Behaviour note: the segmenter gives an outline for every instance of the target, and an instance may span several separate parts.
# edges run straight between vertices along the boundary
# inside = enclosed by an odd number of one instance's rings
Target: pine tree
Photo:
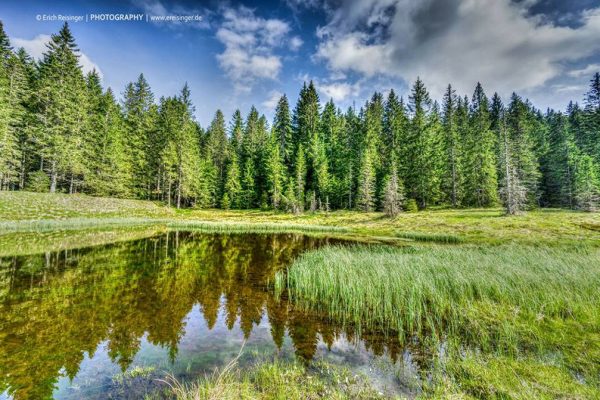
[[[442,119],[443,123],[443,145],[444,159],[442,183],[442,189],[444,193],[445,200],[449,202],[453,207],[457,207],[461,203],[463,190],[462,186],[463,182],[462,175],[462,149],[460,136],[457,121],[457,97],[454,90],[451,85],[448,85],[444,98]]]
[[[226,178],[224,188],[224,193],[221,205],[224,209],[230,207],[235,209],[240,207],[242,202],[240,196],[242,189],[240,179],[240,173],[237,154],[233,151],[227,167]]]
[[[503,170],[500,193],[501,192],[502,198],[507,214],[512,215],[516,215],[523,211],[526,204],[527,196],[527,189],[521,182],[517,166],[518,161],[515,156],[515,146],[506,125],[506,118],[502,109],[500,112],[498,122],[499,139],[501,142],[501,152],[500,156],[501,160],[500,164]]]
[[[596,164],[600,164],[600,73],[596,72],[590,82],[589,89],[585,96],[585,106],[583,116],[583,125],[582,134],[579,141],[580,148],[587,154],[592,157]]]
[[[248,158],[245,162],[243,170],[242,183],[242,191],[241,208],[248,209],[252,208],[256,206],[255,197],[256,197],[255,188],[255,179],[254,162]]]
[[[224,193],[225,175],[225,169],[227,161],[230,157],[229,150],[229,144],[226,131],[224,115],[220,110],[217,110],[216,114],[207,131],[207,138],[205,150],[205,154],[212,162],[216,173],[215,192],[218,199],[220,199]]]
[[[38,139],[42,146],[42,156],[44,164],[40,167],[47,170],[50,176],[50,192],[57,191],[59,177],[64,177],[68,183],[69,192],[76,190],[75,186],[82,178],[85,172],[85,164],[83,160],[83,136],[85,125],[86,95],[85,81],[78,62],[79,51],[67,23],[65,23],[58,34],[52,35],[43,59],[39,67],[39,78],[36,89],[37,93],[35,106],[39,128],[39,134]]]
[[[597,211],[600,204],[600,182],[597,163],[595,165],[593,158],[586,154],[579,155],[574,161],[575,163],[574,189],[576,206],[580,209],[591,212]]]
[[[19,163],[19,179],[18,188],[22,190],[25,186],[28,172],[38,164],[36,161],[38,151],[34,138],[34,134],[36,122],[32,108],[34,94],[33,89],[37,76],[37,69],[34,61],[22,47],[17,52],[18,61],[13,64],[15,67],[13,80],[16,84],[14,86],[16,90],[14,92],[16,96],[18,104],[13,110],[14,119],[17,135],[20,158]]]
[[[432,114],[428,114],[432,105],[429,95],[422,81],[418,78],[413,86],[409,100],[409,108],[412,114],[407,136],[401,146],[405,149],[406,163],[405,169],[406,173],[405,182],[409,197],[416,199],[420,208],[424,208],[435,201],[439,193],[440,170],[439,165],[440,157],[439,153],[440,145],[439,116],[437,110]]]
[[[513,94],[509,105],[507,111],[506,121],[512,145],[512,156],[514,160],[513,166],[518,174],[518,179],[525,188],[527,193],[527,202],[530,207],[538,205],[539,191],[539,184],[540,176],[539,163],[534,150],[533,132],[534,126],[532,123],[535,117],[528,104],[524,103],[519,96]]]
[[[297,211],[296,213],[302,212],[304,210],[304,206],[306,178],[306,161],[304,153],[304,149],[302,144],[300,144],[297,149],[294,164],[294,171],[295,197],[297,205],[296,207]]]
[[[290,110],[288,100],[285,94],[279,99],[275,112],[273,127],[280,148],[279,151],[283,159],[285,166],[290,170],[292,163],[293,150],[292,137],[292,130]]]
[[[371,155],[369,149],[364,149],[362,157],[358,177],[359,177],[357,195],[357,206],[359,210],[367,212],[373,211],[375,206],[375,171],[371,159]]]
[[[283,186],[286,181],[285,167],[283,159],[280,152],[280,141],[275,130],[272,134],[268,145],[267,158],[265,162],[266,166],[267,189],[269,197],[269,205],[274,209],[279,209],[281,204],[284,189]]]
[[[22,156],[19,140],[23,133],[25,114],[24,103],[27,97],[28,84],[25,67],[18,56],[13,53],[8,38],[3,29],[2,23],[0,21],[0,190],[22,187],[20,172]]]
[[[495,205],[498,199],[497,190],[498,186],[497,179],[497,162],[494,150],[496,148],[494,135],[491,129],[488,100],[480,83],[478,83],[474,92],[470,108],[469,123],[469,131],[465,141],[465,200],[467,205],[482,207]]]
[[[320,146],[316,142],[320,141],[320,104],[318,94],[312,80],[307,87],[306,82],[300,93],[299,99],[293,114],[292,128],[293,138],[293,149],[295,154],[298,152],[301,145],[305,153],[306,161],[306,177],[305,186],[307,190],[319,192],[318,182],[315,176],[315,170],[316,164],[315,157],[318,155],[314,152]]]
[[[158,115],[154,102],[154,98],[149,85],[143,74],[140,74],[136,82],[128,84],[124,94],[124,101],[123,105],[128,131],[127,138],[129,153],[132,165],[132,179],[134,196],[141,198],[150,198],[152,193],[152,186],[156,195],[162,195],[164,191],[160,185],[164,179],[165,173],[159,163],[161,158],[160,154],[166,143],[156,128]]]
[[[231,121],[229,130],[232,150],[237,154],[238,158],[242,156],[242,140],[244,129],[244,124],[242,116],[240,110],[235,110]]]
[[[166,140],[165,145],[161,153],[161,158],[165,171],[167,198],[169,205],[173,199],[177,208],[181,207],[184,202],[189,203],[195,202],[200,193],[198,180],[201,178],[198,174],[201,164],[195,125],[190,114],[190,107],[186,98],[184,89],[181,96],[161,99],[159,119],[160,127]]]
[[[397,163],[395,159],[390,163],[391,167],[384,181],[384,189],[383,210],[386,215],[392,218],[396,217],[401,212],[404,199],[404,189],[401,181],[398,175],[397,166],[396,168]]]
[[[93,195],[127,197],[131,195],[131,165],[125,143],[126,130],[125,123],[118,105],[111,90],[103,93],[99,76],[95,70],[86,76],[87,88],[87,115],[86,142],[84,148],[88,172],[85,183],[85,190]]]
[[[549,205],[573,208],[575,207],[574,174],[574,168],[573,161],[577,156],[578,151],[575,144],[568,118],[561,113],[552,113],[548,116],[549,130],[549,150],[545,158],[545,196]]]

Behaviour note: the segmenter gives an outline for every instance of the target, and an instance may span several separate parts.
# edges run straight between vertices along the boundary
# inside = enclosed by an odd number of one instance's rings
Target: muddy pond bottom
[[[339,326],[325,316],[301,311],[284,299],[275,299],[270,285],[276,272],[290,265],[300,253],[325,245],[339,243],[339,239],[293,234],[214,234],[174,231],[149,238],[106,245],[26,256],[0,258],[0,399],[74,399],[141,398],[157,389],[168,374],[182,381],[192,381],[226,365],[241,352],[238,362],[240,368],[266,359],[298,360],[309,365],[322,361],[348,368],[354,373],[366,375],[374,387],[384,394],[415,397],[421,385],[418,371],[422,368],[417,352],[401,347],[394,339],[375,332],[354,333],[351,328]]]

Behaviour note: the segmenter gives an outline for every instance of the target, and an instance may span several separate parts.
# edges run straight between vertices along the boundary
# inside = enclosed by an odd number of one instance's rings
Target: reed
[[[504,321],[500,320],[484,324],[476,319],[485,313],[494,312],[525,318],[592,318],[600,307],[600,266],[600,248],[569,249],[510,245],[491,247],[465,246],[431,246],[417,247],[365,246],[327,247],[302,255],[287,271],[279,273],[275,279],[275,289],[279,294],[286,289],[290,299],[302,307],[322,311],[344,323],[396,331],[402,337],[417,335],[432,335],[439,338],[448,335],[467,333],[480,341],[497,334],[490,332],[490,324],[498,328]],[[511,336],[510,329],[504,327],[506,336]]]

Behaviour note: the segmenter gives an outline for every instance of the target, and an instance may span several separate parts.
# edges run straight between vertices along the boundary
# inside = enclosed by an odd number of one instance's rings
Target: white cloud
[[[283,93],[282,93],[278,91],[274,90],[269,93],[269,97],[264,101],[263,101],[261,105],[268,111],[274,111]]]
[[[579,27],[557,26],[542,18],[528,15],[526,9],[530,4],[526,2],[516,3],[509,0],[427,0],[423,1],[401,0],[350,0],[329,12],[329,23],[316,32],[321,39],[314,59],[324,61],[332,72],[355,72],[367,77],[384,75],[413,82],[419,75],[435,95],[441,94],[448,83],[452,83],[460,93],[470,93],[480,80],[488,92],[496,91],[507,95],[510,91],[537,88],[564,73],[563,64],[595,54],[600,48],[600,7],[582,12]]]
[[[299,50],[301,46],[302,46],[304,42],[303,41],[300,37],[296,36],[295,36],[290,39],[289,44],[290,50],[295,51]]]
[[[560,84],[556,84],[551,87],[558,93],[575,93],[573,92],[581,93],[585,91],[586,87],[585,85],[580,85],[574,84],[576,85]]]
[[[326,83],[316,82],[315,84],[318,91],[324,96],[326,100],[333,99],[334,102],[341,102],[351,97],[357,96],[360,92],[360,84],[356,83],[352,84],[345,82],[338,82]]]
[[[216,34],[217,39],[225,46],[224,51],[216,56],[221,67],[233,82],[235,89],[240,92],[249,92],[258,79],[269,79],[276,80],[282,67],[281,57],[275,53],[277,49],[283,46],[290,30],[288,23],[278,19],[266,19],[255,16],[253,11],[244,7],[236,9],[225,9],[223,16],[224,20]]]
[[[42,59],[44,53],[48,50],[46,45],[51,39],[51,35],[41,34],[32,39],[11,38],[11,42],[15,48],[19,48],[23,47],[29,55],[38,60]],[[84,74],[90,72],[95,69],[102,80],[103,74],[99,66],[92,61],[86,54],[80,51],[79,54],[79,62],[82,67]]]
[[[600,64],[589,64],[584,68],[580,69],[572,70],[568,72],[568,75],[576,78],[586,76],[590,76],[597,72],[600,72]]]

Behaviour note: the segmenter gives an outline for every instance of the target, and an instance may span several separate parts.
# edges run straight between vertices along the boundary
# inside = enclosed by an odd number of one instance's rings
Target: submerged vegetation
[[[170,389],[163,391],[167,397],[173,396],[176,400],[194,400],[283,399],[295,400],[314,399],[384,399],[384,395],[371,387],[365,377],[350,373],[347,369],[342,368],[323,362],[316,362],[309,368],[298,362],[284,362],[276,361],[263,361],[243,370],[233,362],[220,370],[216,370],[212,375],[208,375],[193,383],[182,383],[171,377],[165,381]]]

